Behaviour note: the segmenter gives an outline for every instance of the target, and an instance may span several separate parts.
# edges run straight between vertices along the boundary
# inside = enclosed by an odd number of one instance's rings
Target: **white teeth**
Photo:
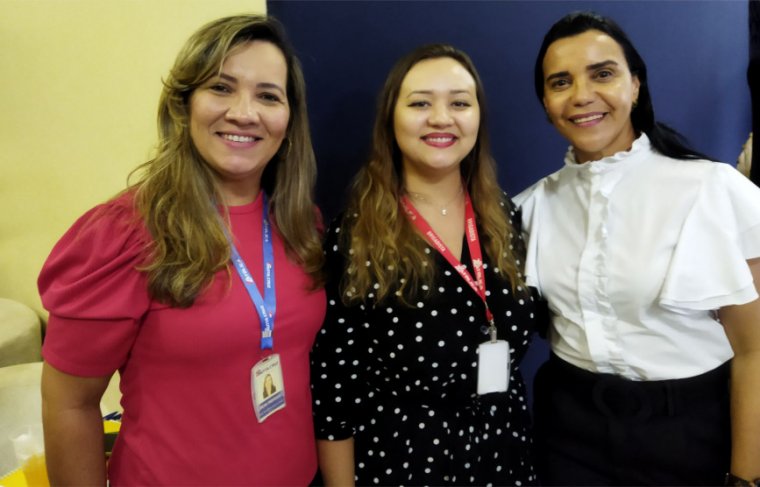
[[[229,134],[221,134],[224,139],[236,142],[252,142],[257,139],[256,138],[251,136],[244,136]]]
[[[455,138],[451,137],[427,137],[426,140],[431,142],[438,143],[444,143],[452,141]]]
[[[595,115],[591,115],[586,117],[573,119],[572,122],[576,124],[584,123],[595,120],[600,119],[605,115],[601,114],[597,114]]]

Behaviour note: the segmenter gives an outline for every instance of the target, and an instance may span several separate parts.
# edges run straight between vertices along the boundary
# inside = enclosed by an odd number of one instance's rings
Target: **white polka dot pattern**
[[[488,339],[484,310],[480,299],[442,257],[435,252],[438,282],[422,292],[410,308],[391,300],[374,307],[371,303],[347,307],[342,304],[338,292],[338,279],[327,279],[328,308],[325,323],[312,351],[312,373],[315,423],[317,438],[335,440],[354,436],[356,485],[532,485],[537,483],[531,462],[531,437],[524,385],[517,365],[527,349],[534,325],[532,297],[518,293],[515,297],[508,283],[502,281],[495,266],[484,265],[489,294],[488,303],[496,318],[499,337],[509,341],[512,352],[512,379],[507,393],[482,396],[476,394],[478,344]],[[342,247],[338,237],[339,227],[334,223],[328,232],[325,246],[329,273],[339,278],[350,250]],[[472,269],[468,249],[464,244],[461,262]],[[513,225],[520,220],[512,213]]]

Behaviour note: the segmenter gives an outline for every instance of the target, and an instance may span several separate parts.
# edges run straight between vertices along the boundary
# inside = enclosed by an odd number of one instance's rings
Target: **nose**
[[[573,83],[572,90],[572,100],[574,104],[580,106],[585,105],[593,101],[594,93],[592,84],[586,80],[582,79],[578,79]]]
[[[230,98],[230,104],[225,114],[225,119],[228,121],[243,125],[257,123],[259,119],[259,115],[255,101],[252,97],[246,94],[241,93],[236,96]]]
[[[432,105],[431,110],[428,121],[431,126],[435,126],[437,127],[450,125],[452,122],[452,118],[449,109],[448,105],[444,103],[436,103]]]

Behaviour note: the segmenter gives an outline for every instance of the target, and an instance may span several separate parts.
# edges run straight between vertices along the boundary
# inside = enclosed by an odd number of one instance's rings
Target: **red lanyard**
[[[480,296],[485,306],[486,317],[492,330],[495,331],[493,316],[486,301],[486,289],[481,249],[475,221],[475,213],[470,200],[469,193],[465,190],[465,230],[467,243],[472,261],[475,278],[467,271],[466,266],[459,261],[425,220],[405,195],[401,197],[400,203],[410,221],[427,239],[430,244],[450,263],[473,290]]]

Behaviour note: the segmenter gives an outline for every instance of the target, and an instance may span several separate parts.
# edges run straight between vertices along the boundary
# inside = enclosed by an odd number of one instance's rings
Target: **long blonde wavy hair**
[[[178,307],[189,307],[198,295],[210,284],[218,271],[227,268],[229,274],[230,249],[225,233],[228,217],[217,181],[218,177],[196,150],[189,131],[190,99],[195,89],[219,72],[227,56],[239,45],[256,40],[271,42],[281,50],[287,63],[287,96],[290,107],[290,117],[285,140],[263,172],[261,186],[270,199],[270,216],[283,238],[289,257],[298,263],[312,277],[315,288],[320,284],[323,256],[313,195],[316,176],[316,166],[308,123],[304,79],[300,65],[279,23],[274,18],[257,15],[239,15],[219,19],[206,24],[191,36],[180,51],[164,84],[158,111],[158,144],[155,157],[134,170],[140,179],[126,191],[134,191],[136,209],[153,238],[148,250],[147,263],[140,269],[148,274],[148,289],[152,298]],[[224,206],[225,219],[219,219],[218,205]]]
[[[446,44],[433,44],[419,47],[398,61],[389,73],[379,97],[373,132],[371,158],[359,171],[350,189],[348,206],[344,222],[343,243],[352,249],[341,284],[342,300],[347,303],[363,300],[370,293],[374,293],[377,303],[394,294],[401,303],[410,304],[424,283],[431,287],[435,276],[433,256],[425,251],[427,246],[399,207],[399,201],[403,191],[401,152],[395,139],[393,121],[401,84],[411,68],[422,60],[446,57],[453,59],[465,67],[475,80],[480,113],[479,131],[474,148],[461,163],[460,168],[462,179],[471,196],[485,251],[492,263],[511,284],[513,291],[522,284],[518,266],[517,249],[513,248],[516,236],[503,206],[507,204],[497,183],[496,166],[489,149],[489,140],[486,124],[486,105],[482,82],[471,60],[464,52]]]

